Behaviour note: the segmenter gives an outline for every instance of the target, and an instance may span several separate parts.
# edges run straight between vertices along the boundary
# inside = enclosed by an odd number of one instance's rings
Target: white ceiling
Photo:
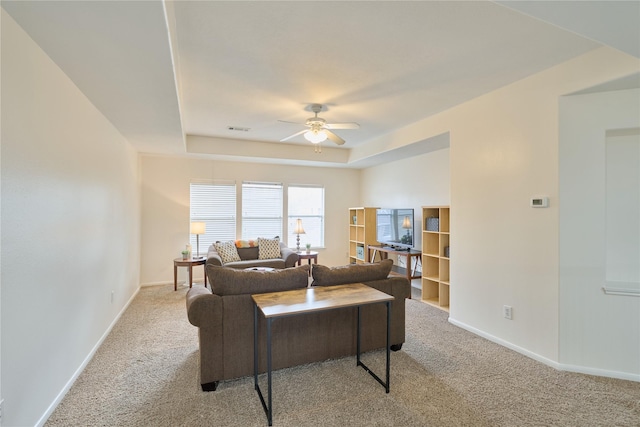
[[[360,167],[417,154],[442,147],[442,138],[422,142],[411,149],[374,156],[367,162],[349,163],[350,149],[446,109],[606,44],[640,58],[640,1],[499,2],[477,1],[344,1],[340,2],[272,1],[3,1],[2,6],[140,152],[200,155],[204,157],[282,163]],[[285,143],[278,141],[303,127],[278,121],[302,122],[313,115],[308,106],[315,102],[327,106],[320,116],[331,122],[358,122],[361,129],[335,131],[348,142],[339,148],[325,142],[319,156],[301,136]],[[246,131],[228,130],[229,126],[250,128]]]

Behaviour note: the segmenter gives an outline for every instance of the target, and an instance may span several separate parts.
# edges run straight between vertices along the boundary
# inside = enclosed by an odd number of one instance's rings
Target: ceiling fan
[[[309,129],[304,129],[280,140],[282,142],[286,141],[299,135],[304,134],[305,139],[316,145],[316,151],[320,153],[320,143],[328,139],[338,145],[343,145],[346,141],[336,134],[331,130],[340,129],[359,129],[359,124],[351,122],[343,123],[326,123],[325,119],[318,117],[318,113],[322,110],[322,104],[312,104],[311,109],[315,114],[315,116],[307,119],[305,123],[299,123],[280,120],[281,122],[288,123],[292,123],[306,126]]]

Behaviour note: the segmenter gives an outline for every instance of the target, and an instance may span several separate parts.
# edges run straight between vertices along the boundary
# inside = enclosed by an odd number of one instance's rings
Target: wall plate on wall
[[[544,208],[548,207],[549,203],[549,198],[547,197],[535,196],[537,197],[532,197],[530,200],[530,206],[534,208]]]

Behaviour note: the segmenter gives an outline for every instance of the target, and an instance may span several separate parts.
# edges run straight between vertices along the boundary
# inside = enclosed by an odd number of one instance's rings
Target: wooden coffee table
[[[360,283],[343,285],[305,288],[296,290],[258,294],[253,294],[254,308],[254,387],[257,392],[268,419],[268,425],[271,426],[273,413],[272,396],[271,324],[273,320],[282,317],[355,306],[358,314],[357,321],[357,366],[361,366],[389,392],[390,362],[390,304],[394,297],[370,287]],[[360,360],[361,324],[360,306],[385,302],[387,311],[386,356],[386,377],[384,382]],[[260,311],[266,320],[267,343],[267,371],[268,391],[266,403],[258,382],[258,317]]]

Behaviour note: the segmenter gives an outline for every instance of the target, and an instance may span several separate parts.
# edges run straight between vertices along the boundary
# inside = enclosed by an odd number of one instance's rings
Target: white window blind
[[[199,247],[200,255],[205,255],[210,245],[217,241],[235,240],[236,232],[236,187],[235,182],[226,181],[222,182],[202,183],[190,183],[190,222],[204,222],[206,226],[206,233],[199,236]],[[196,243],[196,236],[191,234],[190,239],[194,254],[197,250]]]
[[[279,183],[243,182],[242,187],[242,239],[255,239],[259,237],[271,238],[279,235],[282,240],[283,216],[283,185]]]
[[[324,188],[319,186],[288,185],[288,246],[293,248],[296,247],[296,242],[297,236],[294,232],[296,225],[296,220],[300,217],[305,234],[300,235],[300,242],[301,250],[309,242],[313,248],[324,247]]]

